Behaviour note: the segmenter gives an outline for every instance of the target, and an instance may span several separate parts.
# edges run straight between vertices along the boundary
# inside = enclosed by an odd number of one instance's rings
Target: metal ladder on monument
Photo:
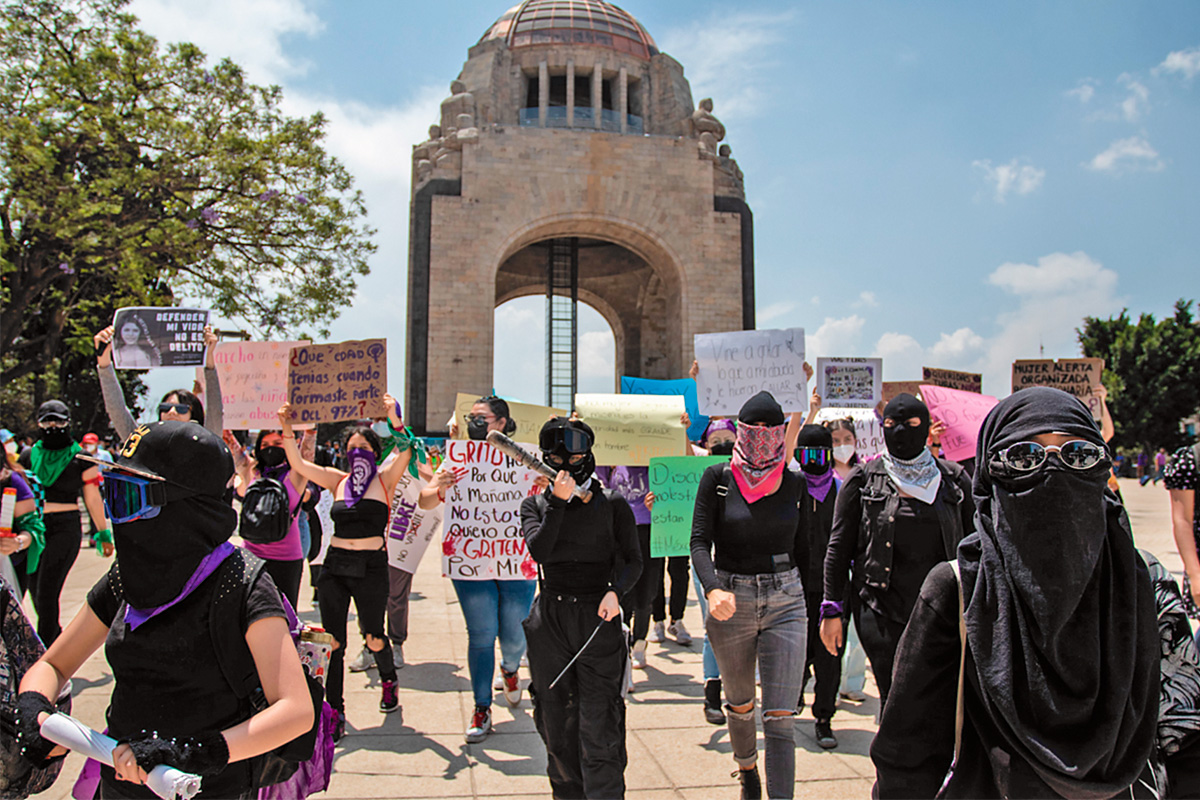
[[[578,237],[550,239],[547,275],[547,357],[547,405],[572,411],[577,384],[577,340],[578,258],[579,248]]]

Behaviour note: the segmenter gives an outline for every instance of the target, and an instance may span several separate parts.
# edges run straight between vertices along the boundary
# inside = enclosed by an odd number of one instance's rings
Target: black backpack
[[[246,490],[239,519],[239,534],[244,541],[255,544],[269,544],[281,541],[285,538],[291,525],[292,520],[299,511],[302,501],[297,503],[296,509],[289,509],[287,489],[281,481],[271,477],[263,476],[252,482]]]

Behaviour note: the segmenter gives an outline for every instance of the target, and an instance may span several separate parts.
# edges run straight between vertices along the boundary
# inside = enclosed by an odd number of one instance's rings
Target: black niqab
[[[1020,391],[998,404],[986,417],[979,436],[973,490],[976,506],[976,531],[961,543],[958,552],[964,595],[968,639],[986,709],[1013,752],[1025,759],[1052,790],[1065,797],[1108,798],[1129,787],[1145,766],[1154,742],[1159,694],[1159,646],[1154,596],[1147,569],[1136,553],[1125,510],[1106,487],[1107,461],[1084,473],[1066,469],[1053,455],[1034,476],[1008,476],[995,456],[1005,448],[1043,433],[1065,433],[1103,446],[1103,440],[1086,407],[1077,399],[1056,389],[1038,387]]]

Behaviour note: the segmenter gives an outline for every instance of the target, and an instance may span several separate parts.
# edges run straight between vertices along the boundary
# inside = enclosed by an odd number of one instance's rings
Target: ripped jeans
[[[726,702],[729,733],[735,761],[741,766],[754,765],[757,761],[755,711],[737,712],[730,707],[741,707],[755,700],[755,668],[757,660],[761,681],[767,796],[771,798],[792,798],[794,793],[795,767],[794,714],[806,656],[806,605],[803,585],[796,568],[786,572],[743,575],[716,570],[723,588],[735,595],[736,611],[729,620],[721,621],[709,616],[706,622],[707,634],[720,668]],[[785,715],[769,715],[771,711],[787,711]]]

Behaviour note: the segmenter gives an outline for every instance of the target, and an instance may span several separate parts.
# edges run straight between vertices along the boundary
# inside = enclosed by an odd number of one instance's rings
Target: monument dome
[[[526,0],[502,15],[479,40],[503,39],[510,48],[540,44],[580,44],[606,48],[648,59],[659,53],[654,40],[633,16],[616,6],[601,0]]]

